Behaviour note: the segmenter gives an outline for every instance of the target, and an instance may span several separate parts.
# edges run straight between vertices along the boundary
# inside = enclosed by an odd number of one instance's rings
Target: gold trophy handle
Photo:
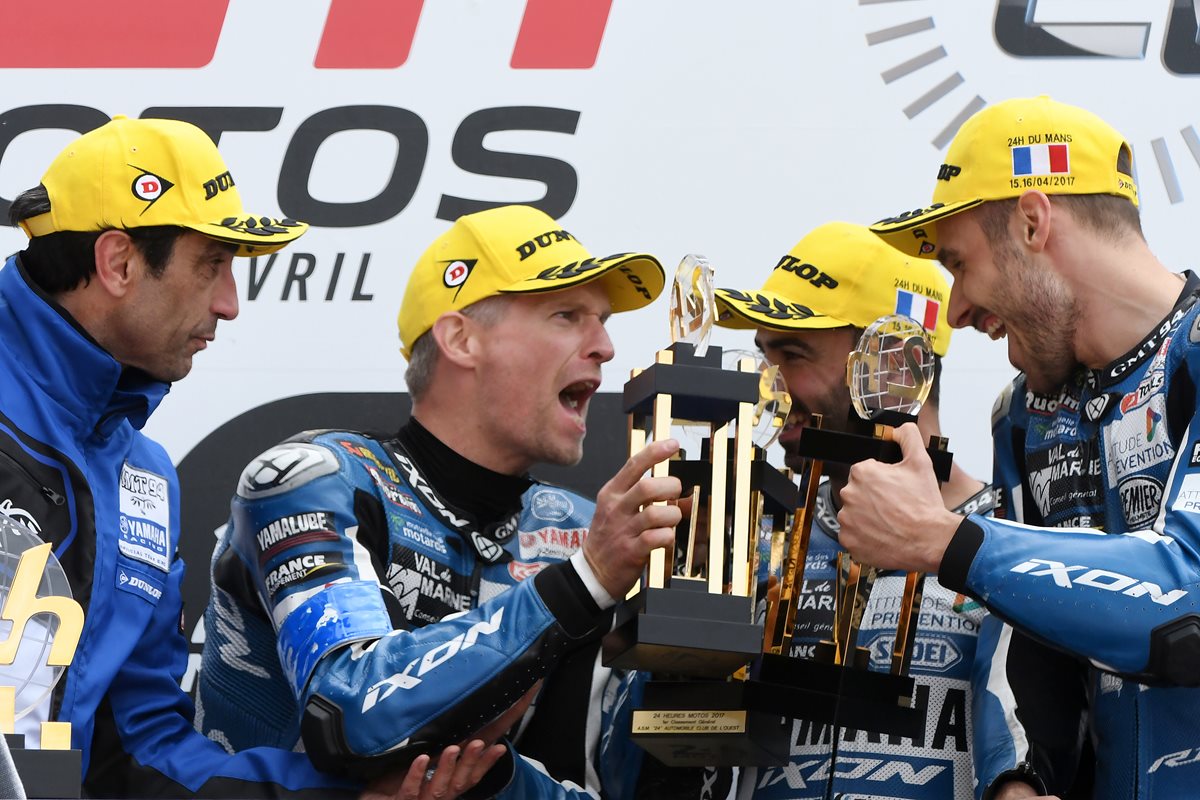
[[[891,673],[899,675],[906,675],[909,668],[923,593],[924,573],[911,572],[906,575],[905,587],[902,599],[899,622],[892,652]]]
[[[860,627],[878,570],[873,567],[861,564],[844,552],[838,554],[838,589],[835,602],[834,637],[835,652],[834,663],[840,665],[855,666],[855,654]]]
[[[822,472],[823,463],[814,459],[810,465],[803,505],[796,509],[788,541],[788,554],[782,574],[778,601],[769,607],[764,651],[779,654],[785,653],[792,637],[802,588],[806,559],[810,541],[816,495]]]

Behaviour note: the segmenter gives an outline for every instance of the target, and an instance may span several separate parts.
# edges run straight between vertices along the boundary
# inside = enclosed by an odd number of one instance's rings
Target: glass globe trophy
[[[84,615],[81,607],[73,599],[67,576],[49,546],[26,526],[5,513],[0,513],[0,730],[9,735],[10,750],[28,797],[79,797],[81,782],[81,752],[70,748],[70,723],[47,720],[52,694],[71,661],[81,634]],[[28,746],[36,736],[38,747]]]

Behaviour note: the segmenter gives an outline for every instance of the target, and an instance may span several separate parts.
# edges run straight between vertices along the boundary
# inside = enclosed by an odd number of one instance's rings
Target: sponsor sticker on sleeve
[[[1183,479],[1178,492],[1171,506],[1172,510],[1193,513],[1200,513],[1200,474],[1186,474]]]
[[[128,564],[118,562],[117,568],[116,587],[120,590],[139,596],[153,604],[157,604],[163,592],[163,585],[161,577],[156,577],[145,571],[136,568]]]
[[[165,477],[130,465],[126,462],[122,466],[119,488],[119,552],[127,557],[147,564],[165,572],[169,569],[170,554],[172,550],[169,533],[169,505],[168,484]]]
[[[345,566],[339,553],[333,552],[300,553],[283,561],[265,574],[265,587],[272,601],[284,590],[294,585],[313,580],[328,582]]]
[[[270,522],[257,531],[256,536],[260,565],[265,564],[284,550],[317,541],[332,541],[337,539],[333,511],[307,511],[284,516]]]

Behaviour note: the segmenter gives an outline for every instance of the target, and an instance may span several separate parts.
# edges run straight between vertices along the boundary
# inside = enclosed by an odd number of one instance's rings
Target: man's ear
[[[480,356],[479,337],[480,326],[468,316],[457,311],[442,313],[435,322],[431,330],[440,352],[440,357],[462,368],[471,368],[475,366]]]
[[[1035,252],[1041,252],[1045,247],[1051,231],[1053,212],[1053,207],[1047,195],[1037,190],[1028,190],[1018,198],[1016,215],[1021,234],[1021,240],[1025,247]]]
[[[128,292],[132,283],[136,278],[137,268],[131,264],[136,254],[136,248],[131,238],[124,231],[109,230],[102,233],[97,239],[94,247],[95,265],[95,281],[114,297],[124,297]]]

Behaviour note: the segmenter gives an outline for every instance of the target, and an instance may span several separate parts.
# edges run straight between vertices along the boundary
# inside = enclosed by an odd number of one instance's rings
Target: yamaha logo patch
[[[1108,409],[1111,399],[1110,395],[1104,394],[1090,399],[1085,405],[1085,411],[1088,421],[1095,422],[1102,418]]]

